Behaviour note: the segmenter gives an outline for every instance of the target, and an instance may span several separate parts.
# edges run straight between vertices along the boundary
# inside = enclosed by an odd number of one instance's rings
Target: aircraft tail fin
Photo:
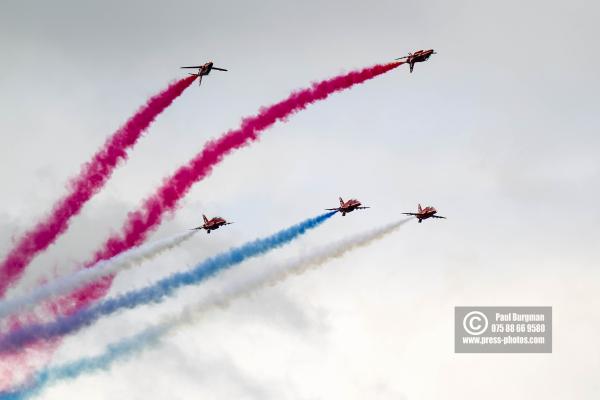
[[[422,212],[422,208],[420,204],[418,204],[418,212],[421,213]]]
[[[206,224],[208,222],[208,218],[203,214],[203,219]]]
[[[340,196],[339,198],[340,206],[343,206],[344,202],[342,198]]]

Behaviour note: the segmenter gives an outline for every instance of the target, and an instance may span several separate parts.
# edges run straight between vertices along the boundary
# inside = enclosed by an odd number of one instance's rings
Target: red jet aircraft
[[[344,202],[342,198],[340,196],[339,200],[340,204],[340,207],[336,208],[327,209],[325,210],[334,211],[338,211],[342,213],[342,217],[346,215],[346,213],[349,213],[357,209],[366,209],[371,207],[368,207],[362,206],[361,202],[355,199],[351,199],[345,202]]]
[[[198,73],[194,74],[190,74],[190,75],[194,75],[199,77],[199,85],[201,85],[202,79],[203,76],[208,75],[211,71],[212,70],[227,71],[227,69],[220,68],[216,67],[213,66],[213,62],[211,61],[202,65],[196,66],[192,66],[180,67],[183,69],[198,69]]]
[[[433,207],[428,207],[422,208],[420,204],[418,204],[418,213],[403,213],[401,214],[415,216],[420,224],[424,219],[431,218],[439,218],[446,219],[446,217],[435,215],[438,211]]]
[[[220,217],[215,217],[209,220],[205,215],[203,215],[204,223],[204,224],[198,227],[192,229],[194,230],[198,230],[205,229],[207,232],[207,234],[210,234],[211,230],[215,230],[222,226],[231,224],[234,222],[228,222],[224,219]]]
[[[427,61],[429,57],[433,54],[438,54],[432,49],[428,50],[419,50],[406,56],[395,59],[397,60],[406,59],[406,63],[410,64],[410,73],[413,73],[414,64],[418,62],[422,62]]]

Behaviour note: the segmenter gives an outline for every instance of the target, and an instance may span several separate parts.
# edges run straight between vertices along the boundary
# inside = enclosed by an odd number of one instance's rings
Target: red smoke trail
[[[139,210],[130,213],[124,226],[122,236],[111,236],[87,265],[92,265],[102,259],[108,259],[143,242],[152,229],[158,226],[164,213],[175,209],[179,200],[184,196],[194,183],[206,177],[217,163],[228,153],[257,139],[259,133],[279,120],[283,120],[316,101],[325,99],[332,93],[346,89],[392,70],[402,64],[402,61],[388,64],[374,66],[315,83],[309,88],[294,92],[285,100],[265,108],[261,108],[257,115],[243,119],[240,128],[226,133],[216,140],[208,142],[202,151],[187,164],[181,167],[159,187],[156,193],[147,199]],[[48,305],[53,315],[69,314],[104,296],[112,284],[112,277],[107,277],[72,294],[66,298]],[[46,350],[50,350],[59,344],[57,340],[51,344],[47,344]],[[25,351],[33,353],[32,357],[38,357],[30,345]]]
[[[51,360],[53,352],[58,345],[58,341],[54,341],[50,343],[38,343],[28,347],[26,352],[7,354],[3,354],[0,360],[0,391],[4,391],[8,389],[24,382],[36,371],[47,365]]]
[[[43,342],[35,343],[30,346],[24,352],[13,352],[0,355],[0,391],[6,390],[25,381],[37,370],[45,366],[50,362],[53,352],[59,344],[59,340],[55,340],[45,343]],[[16,330],[25,325],[39,322],[38,317],[30,312],[17,318],[12,317],[4,321],[0,330],[2,334]]]
[[[311,87],[293,92],[288,98],[268,107],[261,108],[257,115],[243,119],[240,127],[224,134],[216,140],[209,141],[201,152],[185,165],[179,168],[153,195],[146,199],[140,209],[129,214],[122,230],[122,236],[117,235],[109,238],[101,250],[96,253],[90,265],[102,259],[108,259],[143,242],[148,234],[160,224],[164,213],[175,209],[179,200],[185,196],[193,184],[206,177],[212,170],[227,154],[257,139],[260,132],[268,128],[278,121],[283,120],[317,101],[326,99],[330,94],[349,88],[385,73],[399,66],[403,62],[394,62],[389,64],[373,66],[315,83]],[[105,295],[112,282],[112,277],[107,277],[72,294],[66,299],[55,305],[54,313],[70,313]]]
[[[56,240],[59,235],[67,230],[70,218],[78,214],[87,201],[102,188],[119,162],[127,158],[127,150],[134,146],[143,133],[160,113],[165,110],[196,78],[191,76],[172,83],[163,91],[153,97],[130,119],[106,141],[104,145],[88,163],[84,164],[79,175],[70,182],[68,186],[69,193],[55,204],[51,213],[23,236],[0,264],[0,298],[4,295],[9,286],[21,276],[25,268],[38,253],[44,250]]]

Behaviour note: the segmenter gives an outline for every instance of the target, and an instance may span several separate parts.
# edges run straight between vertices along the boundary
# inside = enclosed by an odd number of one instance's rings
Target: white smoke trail
[[[309,254],[291,259],[281,264],[261,268],[248,276],[229,277],[223,288],[217,289],[205,294],[203,300],[186,307],[176,316],[168,317],[144,331],[138,336],[147,339],[147,345],[141,339],[132,351],[137,352],[144,350],[146,346],[157,344],[162,336],[174,333],[181,328],[194,323],[207,311],[214,308],[225,308],[234,300],[247,296],[263,288],[277,284],[294,275],[299,275],[310,269],[319,267],[331,260],[341,257],[354,250],[365,247],[390,234],[412,219],[408,218],[333,243],[311,251]]]
[[[332,260],[343,256],[352,251],[369,245],[392,233],[413,218],[407,218],[370,231],[361,233],[316,249],[305,255],[290,259],[286,262],[261,268],[245,276],[228,277],[227,281],[222,288],[206,293],[203,299],[196,303],[185,307],[182,312],[175,316],[168,317],[139,334],[137,345],[132,351],[136,352],[143,351],[146,347],[158,344],[163,336],[174,333],[185,326],[195,323],[205,312],[215,308],[225,308],[234,300],[245,297],[263,288],[275,285],[294,275],[299,275],[311,269],[317,268]]]
[[[275,285],[294,275],[300,275],[311,269],[317,268],[332,260],[343,256],[352,251],[369,245],[376,241],[381,239],[390,234],[412,219],[408,218],[335,242],[312,251],[308,254],[291,259],[284,263],[255,271],[249,276],[239,276],[227,281],[225,287],[206,295],[204,301],[188,306],[178,315],[165,320],[159,324],[170,333],[183,326],[194,323],[201,316],[203,312],[216,307],[227,307],[231,301],[247,296],[263,288]],[[152,329],[158,329],[157,325]]]
[[[108,369],[117,362],[126,360],[150,347],[158,345],[166,335],[174,333],[181,328],[193,323],[205,312],[216,307],[226,307],[231,301],[248,295],[262,288],[276,284],[293,275],[299,275],[312,268],[318,267],[353,250],[366,246],[392,233],[411,219],[409,218],[346,239],[323,247],[307,255],[291,259],[285,263],[256,271],[249,276],[238,277],[233,280],[228,279],[223,289],[207,293],[204,300],[187,307],[177,316],[167,318],[135,335],[120,340],[107,346],[103,353],[95,356],[82,358],[70,363],[48,368],[39,372],[33,378],[30,383],[11,392],[0,392],[0,399],[4,395],[8,398],[25,399],[36,395],[46,386],[60,380],[73,379],[83,374]]]
[[[154,242],[133,248],[110,259],[101,261],[88,268],[76,272],[43,285],[22,296],[11,299],[0,301],[0,319],[27,309],[51,297],[68,293],[98,279],[140,264],[178,246],[193,236],[198,231],[188,231]]]

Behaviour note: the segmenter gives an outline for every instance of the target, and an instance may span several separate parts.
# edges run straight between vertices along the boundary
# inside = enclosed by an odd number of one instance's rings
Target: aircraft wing
[[[446,219],[446,217],[435,215],[431,216],[434,218],[437,218]]]
[[[212,67],[213,70],[225,71],[229,71],[227,69],[215,67]]]
[[[201,230],[205,228],[202,226],[198,226],[200,227],[196,227],[189,230]]]
[[[339,211],[339,208],[332,208],[328,209],[326,209],[324,210],[331,211]]]
[[[233,222],[228,222],[224,224],[222,225],[229,225],[235,223]]]
[[[201,66],[186,66],[182,67],[179,68],[183,69],[197,69],[203,67]],[[214,68],[212,69],[217,69],[215,68]]]
[[[371,207],[366,206],[359,206],[361,207],[357,207],[357,209],[367,209]]]
[[[399,60],[408,58],[410,56],[403,56],[405,57],[400,57],[395,59],[395,60]]]
[[[401,213],[404,215],[414,216],[418,216],[420,214],[416,213]]]

